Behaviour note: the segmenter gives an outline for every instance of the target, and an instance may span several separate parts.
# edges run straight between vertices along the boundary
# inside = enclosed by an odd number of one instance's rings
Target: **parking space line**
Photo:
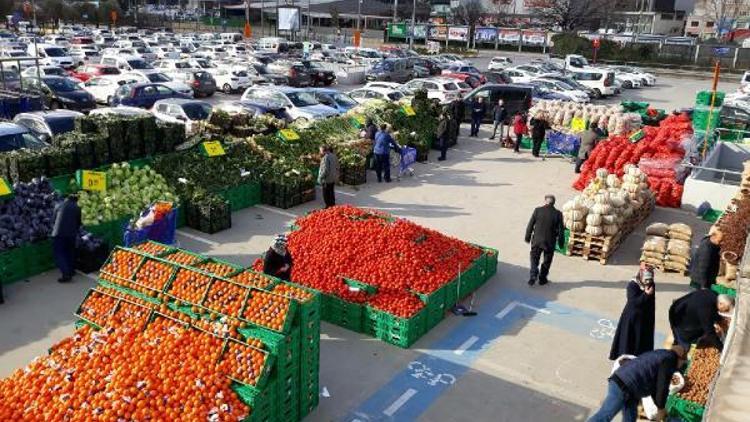
[[[281,210],[271,207],[264,205],[255,205],[256,208],[280,215],[288,217],[295,219],[299,217],[299,216],[293,213]]]
[[[336,193],[339,194],[346,196],[354,197],[357,196],[356,193],[352,193],[339,190],[335,190]]]
[[[464,352],[477,342],[480,338],[476,336],[470,336],[470,337],[455,350],[454,349],[454,354],[459,355],[459,356],[464,354]]]
[[[217,242],[192,234],[182,230],[177,230],[177,233],[181,235],[196,241],[204,243],[214,247],[217,247],[221,245]]]
[[[391,417],[408,401],[416,394],[417,394],[417,390],[409,388],[396,400],[387,408],[382,412],[387,416]]]

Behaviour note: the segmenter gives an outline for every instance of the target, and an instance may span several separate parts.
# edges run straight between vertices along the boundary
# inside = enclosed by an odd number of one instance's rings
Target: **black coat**
[[[68,198],[54,208],[54,213],[55,220],[51,237],[76,237],[81,225],[81,210],[76,201]]]
[[[645,352],[653,350],[654,342],[655,310],[655,290],[651,295],[647,295],[640,287],[636,280],[631,280],[627,286],[627,301],[618,323],[609,357],[612,361],[624,354],[628,354],[638,356]]]
[[[532,138],[539,140],[544,139],[546,130],[550,128],[549,124],[545,120],[533,118],[529,121],[532,128],[531,131]]]
[[[476,100],[472,102],[471,107],[471,113],[472,119],[476,119],[480,120],[483,119],[487,109],[485,103],[483,102],[481,103],[477,100]]]
[[[692,344],[702,340],[711,345],[721,348],[722,344],[713,325],[721,320],[717,307],[717,294],[711,290],[701,289],[692,292],[674,301],[669,310],[669,322],[674,334],[684,342]]]
[[[535,209],[527,226],[525,237],[526,242],[531,242],[531,247],[538,247],[547,250],[555,250],[555,240],[561,248],[564,246],[564,233],[563,214],[552,205],[545,205]]]
[[[441,139],[441,140],[447,137],[449,133],[450,126],[449,119],[444,117],[439,121],[436,134],[437,138]]]
[[[720,247],[712,243],[707,235],[701,241],[692,260],[692,264],[690,274],[691,280],[691,284],[695,284],[703,288],[710,288],[711,285],[715,284],[719,269],[720,259]]]
[[[378,128],[373,124],[370,125],[365,127],[366,134],[366,138],[374,141],[375,135],[378,131]]]
[[[288,252],[283,256],[279,254],[271,248],[269,248],[264,257],[263,273],[289,282],[292,269],[293,261],[290,253]],[[281,272],[281,268],[286,264],[290,267],[286,270]]]

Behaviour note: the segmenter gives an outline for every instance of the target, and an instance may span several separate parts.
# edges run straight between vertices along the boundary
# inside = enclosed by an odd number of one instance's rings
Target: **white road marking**
[[[256,208],[288,217],[293,218],[295,219],[299,217],[298,215],[282,210],[264,205],[255,205]]]
[[[476,336],[471,336],[463,343],[456,349],[454,350],[454,354],[459,355],[463,355],[464,352],[478,341],[480,339]]]
[[[339,190],[335,190],[336,194],[344,195],[345,196],[356,197],[356,195],[355,193],[347,192]]]
[[[517,301],[513,301],[510,303],[498,313],[494,316],[498,319],[501,319],[508,315],[516,306],[521,306],[541,313],[548,314],[552,313],[548,310],[543,308],[539,308],[523,303]]]
[[[214,247],[218,247],[220,245],[219,243],[187,232],[182,230],[177,230],[177,233],[190,239],[204,243]]]
[[[407,390],[386,409],[382,412],[387,416],[392,417],[410,398],[417,394],[417,390],[410,388]]]
[[[96,277],[78,270],[76,270],[76,273],[94,281],[98,281],[98,279]]]

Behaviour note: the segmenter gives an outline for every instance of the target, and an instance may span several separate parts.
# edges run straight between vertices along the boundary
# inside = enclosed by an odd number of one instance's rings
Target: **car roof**
[[[37,119],[50,120],[62,118],[75,118],[83,115],[83,113],[71,110],[59,109],[57,110],[35,111],[34,112],[20,113],[16,115],[14,119],[21,118],[30,118]]]
[[[125,106],[118,106],[116,107],[105,107],[92,110],[90,113],[94,115],[101,114],[101,115],[114,114],[130,116],[137,115],[148,115],[152,114],[149,111],[135,107]]]
[[[399,90],[391,88],[370,86],[368,87],[362,87],[351,91],[365,90],[369,90],[377,92],[383,94],[388,94],[396,92],[401,93]]]
[[[308,88],[308,91],[326,94],[339,94],[343,92],[341,92],[335,89],[327,88]]]
[[[14,135],[17,134],[27,133],[30,131],[23,126],[14,123],[4,122],[0,122],[0,136]]]
[[[187,104],[201,104],[210,105],[210,103],[201,100],[182,98],[171,98],[169,99],[164,99],[156,101],[156,103],[163,103],[179,105],[181,106]]]

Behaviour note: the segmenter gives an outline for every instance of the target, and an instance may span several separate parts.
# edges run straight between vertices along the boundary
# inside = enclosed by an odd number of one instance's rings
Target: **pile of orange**
[[[115,325],[127,324],[129,326],[137,330],[142,330],[147,325],[151,312],[151,308],[124,301],[121,301],[115,312],[111,316],[111,322]]]
[[[219,371],[236,380],[249,385],[256,385],[259,377],[262,373],[265,362],[266,355],[261,351],[242,343],[230,341],[218,366]]]
[[[171,276],[175,268],[168,264],[151,259],[149,259],[140,267],[136,275],[135,281],[137,284],[161,291],[165,287]]]
[[[221,277],[225,277],[230,274],[236,271],[236,269],[226,264],[216,262],[212,262],[208,262],[196,265],[195,267],[204,271]]]
[[[193,265],[201,261],[201,257],[189,254],[183,251],[177,251],[167,255],[163,257],[163,259],[179,264],[189,266]]]
[[[247,286],[259,288],[265,288],[271,284],[273,280],[272,279],[261,274],[249,271],[245,271],[231,278],[234,282],[235,281],[240,284]]]
[[[101,271],[118,276],[119,277],[131,280],[135,272],[143,257],[135,253],[123,250],[117,250],[112,253],[110,261],[101,269]]]
[[[115,297],[96,291],[92,291],[80,306],[79,315],[84,318],[101,326],[105,323],[114,309],[117,300]]]
[[[168,293],[173,296],[184,301],[194,304],[199,304],[203,298],[211,280],[209,276],[193,271],[181,267],[178,271],[169,289]]]
[[[281,283],[273,287],[272,292],[285,296],[289,297],[296,300],[300,302],[306,302],[313,298],[313,294],[310,292],[301,288],[288,284]]]
[[[146,242],[135,246],[134,250],[135,249],[151,255],[156,256],[162,253],[167,251],[169,248],[163,245],[156,243],[150,242]]]
[[[251,296],[242,315],[244,319],[253,323],[278,331],[282,331],[286,320],[290,305],[290,299],[285,297],[258,290],[254,290],[250,292]]]
[[[203,305],[208,308],[226,315],[234,316],[238,316],[247,293],[247,289],[241,286],[228,282],[220,280],[215,280],[210,288]]]

